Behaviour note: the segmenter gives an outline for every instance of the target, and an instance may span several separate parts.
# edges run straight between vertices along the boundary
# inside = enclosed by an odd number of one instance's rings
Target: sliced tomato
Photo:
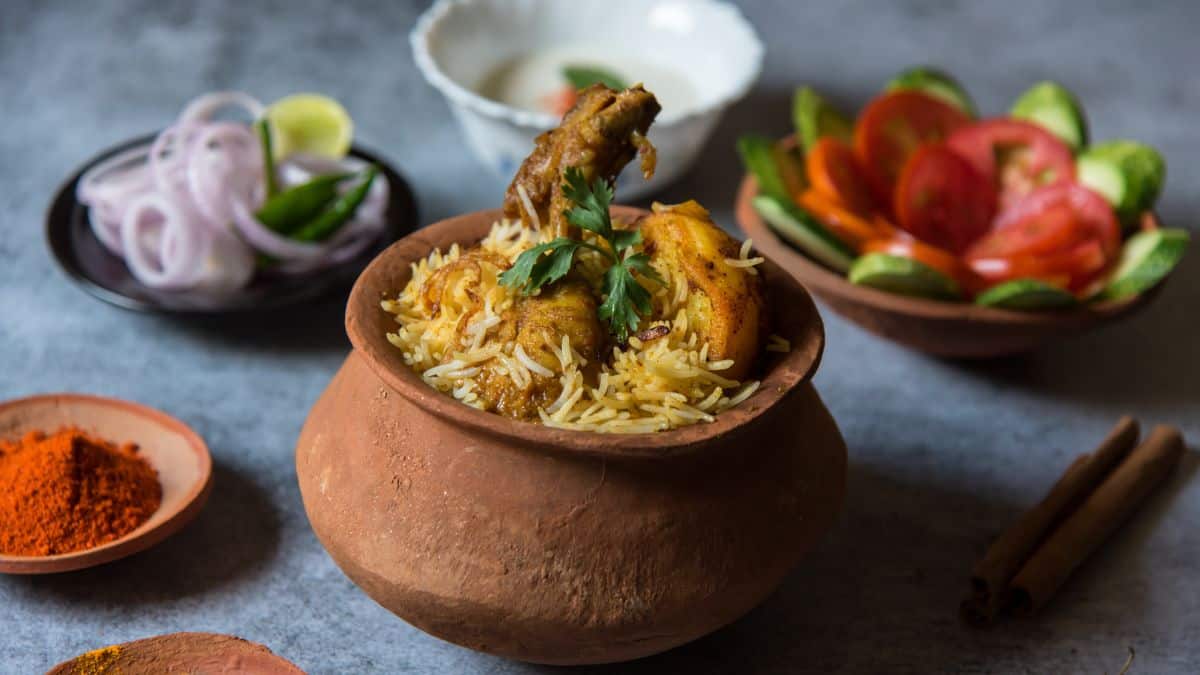
[[[905,163],[895,190],[894,209],[899,225],[917,238],[955,253],[961,253],[990,230],[996,207],[995,194],[987,180],[965,160],[942,143],[931,143],[919,147]]]
[[[1101,196],[1071,181],[1038,189],[999,216],[991,233],[971,247],[966,254],[966,260],[976,273],[992,282],[1024,277],[1037,278],[1078,292],[1104,272],[1118,256],[1121,243],[1119,224],[1111,207]]]
[[[1106,256],[1099,242],[1091,240],[1083,242],[1063,251],[1037,256],[1030,255],[1008,258],[999,257],[993,258],[976,257],[968,259],[968,264],[975,273],[987,281],[989,285],[1019,278],[1033,278],[1079,293],[1102,275],[1112,261]]]
[[[823,193],[811,188],[798,197],[798,204],[832,231],[834,235],[858,252],[867,241],[883,238],[890,238],[896,234],[896,228],[882,218],[864,217],[850,210]]]
[[[998,190],[1000,209],[1009,207],[1039,187],[1073,179],[1075,175],[1074,157],[1069,147],[1058,138],[1038,125],[1013,118],[996,118],[973,123],[958,129],[947,138],[947,144],[971,163]]]
[[[890,205],[894,186],[909,155],[922,144],[945,139],[953,131],[968,124],[970,120],[963,112],[935,98],[913,90],[899,90],[877,97],[861,112],[856,124],[854,136],[854,148],[877,199],[884,204]]]
[[[867,242],[863,247],[862,254],[877,252],[911,259],[922,263],[944,274],[958,282],[961,288],[971,295],[981,291],[986,284],[960,257],[946,250],[917,240],[901,232],[895,237],[888,239],[878,239]]]
[[[1144,211],[1139,218],[1139,226],[1142,231],[1152,232],[1161,228],[1161,224],[1153,211]]]
[[[851,147],[839,139],[827,136],[820,139],[814,147],[808,151],[806,159],[806,168],[809,180],[813,188],[831,198],[860,215],[868,215],[876,211],[876,205],[872,190],[861,168],[857,157]]]
[[[967,253],[967,257],[1008,257],[1031,254],[1036,255],[1063,250],[1088,238],[1097,240],[1106,255],[1115,256],[1121,245],[1120,227],[1112,208],[1103,197],[1073,181],[1066,181],[1038,189],[1000,213],[994,223],[990,234],[973,245]]]

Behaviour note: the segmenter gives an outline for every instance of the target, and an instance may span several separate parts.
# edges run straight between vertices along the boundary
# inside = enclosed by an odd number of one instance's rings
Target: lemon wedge
[[[337,159],[344,157],[350,148],[353,136],[353,122],[344,107],[337,100],[318,94],[300,93],[285,97],[271,104],[267,109],[265,115],[271,126],[273,153],[277,160],[294,153],[302,153]]]

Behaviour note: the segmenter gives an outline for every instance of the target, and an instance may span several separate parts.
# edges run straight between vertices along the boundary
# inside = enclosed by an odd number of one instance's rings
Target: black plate
[[[46,237],[54,257],[70,278],[91,295],[119,307],[138,311],[178,314],[220,314],[277,309],[312,301],[331,292],[348,288],[368,262],[389,244],[417,228],[417,215],[414,197],[410,187],[401,175],[374,154],[356,146],[351,149],[350,156],[377,164],[389,184],[389,200],[384,230],[379,239],[356,258],[313,274],[295,277],[279,277],[257,274],[246,288],[226,294],[184,290],[170,291],[152,289],[142,284],[131,275],[123,260],[108,251],[93,233],[87,219],[87,208],[76,200],[76,186],[80,177],[90,168],[116,154],[152,141],[155,135],[147,135],[109,149],[89,161],[65,182],[54,197],[46,216]]]

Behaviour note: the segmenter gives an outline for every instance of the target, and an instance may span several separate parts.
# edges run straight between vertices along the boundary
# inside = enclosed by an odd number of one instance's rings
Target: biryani
[[[397,295],[381,302],[398,326],[386,338],[428,385],[474,408],[563,429],[644,434],[714,420],[716,415],[752,397],[760,383],[751,376],[765,351],[788,351],[786,340],[768,334],[765,289],[750,242],[739,243],[713,223],[707,211],[693,200],[673,206],[654,204],[651,213],[632,222],[614,221],[609,212],[614,176],[640,153],[644,174],[653,172],[653,149],[643,136],[659,109],[654,97],[639,86],[618,93],[598,85],[584,91],[558,128],[542,135],[507,192],[504,216],[478,244],[435,251],[412,265],[411,277]]]

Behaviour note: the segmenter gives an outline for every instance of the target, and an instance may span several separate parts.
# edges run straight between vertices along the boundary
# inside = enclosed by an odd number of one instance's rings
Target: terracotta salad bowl
[[[436,249],[478,241],[501,216],[497,210],[456,217],[425,228],[387,248],[360,276],[350,296],[345,322],[354,349],[311,412],[297,443],[296,468],[306,511],[318,538],[345,573],[377,602],[426,632],[466,647],[520,660],[556,664],[612,663],[660,652],[700,637],[740,617],[768,596],[835,520],[845,494],[846,449],[838,428],[810,383],[825,344],[821,318],[804,288],[770,261],[762,264],[773,310],[773,331],[792,344],[787,354],[772,354],[761,370],[762,385],[754,396],[710,422],[652,434],[606,434],[556,429],[475,410],[426,385],[384,336],[396,325],[379,303],[402,288],[411,276],[410,264]],[[646,212],[615,206],[614,216],[636,217]]]
[[[1016,311],[961,302],[944,301],[901,295],[851,283],[845,276],[826,267],[785,242],[771,229],[751,203],[759,191],[755,177],[747,175],[742,181],[737,198],[735,215],[738,225],[765,255],[776,261],[835,312],[870,332],[914,349],[942,357],[961,358],[988,358],[1026,352],[1054,339],[1082,332],[1125,317],[1149,303],[1158,294],[1161,284],[1143,293],[1119,300],[1091,303],[1070,309],[1045,312]]]

